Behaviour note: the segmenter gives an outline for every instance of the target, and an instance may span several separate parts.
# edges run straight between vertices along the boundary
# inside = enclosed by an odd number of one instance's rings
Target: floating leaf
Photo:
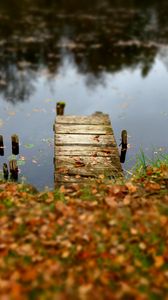
[[[25,165],[25,161],[23,160],[18,160],[17,163],[18,167],[19,166]]]
[[[28,149],[32,149],[35,145],[31,143],[29,144],[25,144],[24,147]]]
[[[33,158],[32,163],[37,164],[38,162],[34,159]]]
[[[23,156],[19,156],[19,160],[24,161],[27,159]]]

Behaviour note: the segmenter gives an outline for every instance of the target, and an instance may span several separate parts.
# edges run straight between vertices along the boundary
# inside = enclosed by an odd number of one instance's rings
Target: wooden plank
[[[70,145],[75,144],[80,145],[84,145],[88,144],[89,145],[111,145],[116,144],[115,140],[113,135],[92,135],[82,134],[84,135],[72,134],[67,135],[65,134],[56,134],[55,141],[56,139],[56,145],[62,145],[66,144]]]
[[[105,167],[103,166],[99,167],[97,166],[93,168],[89,167],[76,167],[76,168],[71,165],[67,165],[65,166],[60,166],[55,168],[55,172],[58,174],[62,174],[74,176],[75,175],[77,175],[97,178],[100,175],[104,175],[105,177],[117,175],[118,177],[120,174],[120,172],[116,166]]]
[[[116,145],[104,146],[102,147],[101,145],[95,146],[83,145],[85,146],[75,145],[66,146],[68,145],[63,145],[61,146],[56,146],[55,149],[55,157],[60,156],[58,155],[67,156],[81,156],[79,157],[87,156],[91,156],[95,157],[98,156],[100,157],[118,155],[119,157],[118,150],[115,146]]]
[[[74,176],[76,175],[72,176],[74,175],[67,175],[59,174],[55,173],[55,182],[58,183],[80,183],[89,182],[95,180],[95,178],[93,177],[87,177],[78,175]]]
[[[75,124],[56,124],[55,128],[56,132],[56,134],[93,134],[97,135],[97,134],[101,135],[108,134],[112,134],[112,127],[109,125],[87,125],[79,124],[81,125]]]
[[[54,139],[55,141],[54,145],[55,169],[55,183],[59,185],[63,184],[78,183],[82,183],[89,180],[98,178],[100,174],[110,178],[119,177],[123,177],[122,168],[120,162],[118,150],[108,114],[97,113],[90,116],[57,116],[54,127],[55,135]]]
[[[108,115],[103,114],[99,116],[92,115],[90,116],[57,116],[56,119],[56,124],[77,124],[82,125],[80,124],[91,125],[108,125],[110,124],[110,120]]]
[[[99,167],[104,168],[111,168],[115,163],[115,167],[119,167],[120,165],[119,157],[115,155],[114,156],[108,157],[100,157],[86,156],[82,157],[76,156],[60,156],[56,157],[55,164],[60,167],[65,166],[69,166],[79,168],[77,167],[84,168],[84,167],[91,168],[95,168]]]

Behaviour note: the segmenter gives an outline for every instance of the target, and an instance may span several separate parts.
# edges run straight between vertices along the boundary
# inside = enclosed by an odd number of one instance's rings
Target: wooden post
[[[12,154],[17,155],[19,154],[19,137],[18,136],[14,134],[14,135],[11,136],[12,148]]]
[[[18,180],[18,170],[17,161],[15,160],[10,160],[9,164],[10,174],[10,179],[16,181]]]
[[[123,163],[125,162],[126,155],[127,149],[127,131],[125,130],[123,130],[121,134],[121,146],[122,144],[121,149],[120,162]]]
[[[64,115],[65,102],[57,102],[56,109],[57,116],[58,115]]]
[[[3,171],[4,179],[7,180],[8,180],[9,172],[8,171],[8,167],[6,163],[4,163],[3,166]]]
[[[4,136],[0,135],[0,156],[4,156],[4,148],[3,137]]]

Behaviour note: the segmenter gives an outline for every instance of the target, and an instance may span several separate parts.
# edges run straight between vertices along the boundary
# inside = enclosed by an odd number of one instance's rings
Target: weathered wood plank
[[[115,175],[119,176],[121,174],[116,166],[113,166],[108,167],[100,166],[102,167],[94,166],[94,168],[88,167],[72,167],[72,165],[67,165],[65,166],[60,166],[55,168],[56,173],[59,174],[71,175],[72,176],[77,175],[97,178],[99,175],[103,175],[106,177]]]
[[[77,175],[76,176],[74,175],[69,175],[59,174],[55,173],[55,182],[58,183],[80,183],[89,182],[96,179],[94,178],[96,177],[89,177]]]
[[[110,125],[87,125],[79,124],[81,125],[75,124],[77,125],[71,124],[56,124],[55,128],[56,132],[56,134],[93,134],[97,135],[98,134],[100,135],[111,134],[113,133],[112,129]]]
[[[122,169],[119,158],[119,154],[110,121],[109,116],[101,113],[97,113],[90,116],[57,116],[54,127],[55,135],[54,151],[55,163],[55,183],[59,185],[63,183],[69,184],[72,183],[81,183],[89,180],[98,178],[100,174],[110,178],[123,177]]]
[[[90,125],[108,125],[110,124],[110,120],[108,115],[103,114],[99,116],[92,115],[90,116],[57,116],[56,119],[56,124],[76,124],[83,125],[81,124]]]
[[[100,157],[118,155],[119,157],[118,149],[114,146],[116,145],[105,146],[97,145],[99,146],[82,145],[84,146],[76,145],[69,145],[71,146],[64,145],[60,145],[62,146],[57,145],[55,148],[55,155],[56,157],[61,155],[64,156],[81,156],[79,157],[87,156]]]
[[[77,168],[79,167],[82,168],[88,167],[86,168],[111,168],[115,163],[115,167],[116,167],[120,168],[120,164],[119,159],[115,154],[114,156],[108,157],[100,157],[86,156],[82,157],[76,156],[60,156],[56,157],[55,164],[60,167],[65,166],[69,166]]]
[[[66,144],[70,145],[71,144],[84,145],[88,144],[89,145],[111,145],[116,144],[113,135],[89,135],[85,134],[81,135],[75,134],[68,134],[70,135],[64,134],[56,134],[55,141],[56,139],[56,145],[61,145]]]

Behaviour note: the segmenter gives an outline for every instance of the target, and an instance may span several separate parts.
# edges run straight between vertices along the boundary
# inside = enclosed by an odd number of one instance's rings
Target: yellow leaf
[[[70,254],[68,250],[65,250],[62,254],[62,258],[67,258],[69,255]]]
[[[141,250],[145,250],[146,248],[146,244],[142,242],[140,244],[139,242],[139,247]]]

